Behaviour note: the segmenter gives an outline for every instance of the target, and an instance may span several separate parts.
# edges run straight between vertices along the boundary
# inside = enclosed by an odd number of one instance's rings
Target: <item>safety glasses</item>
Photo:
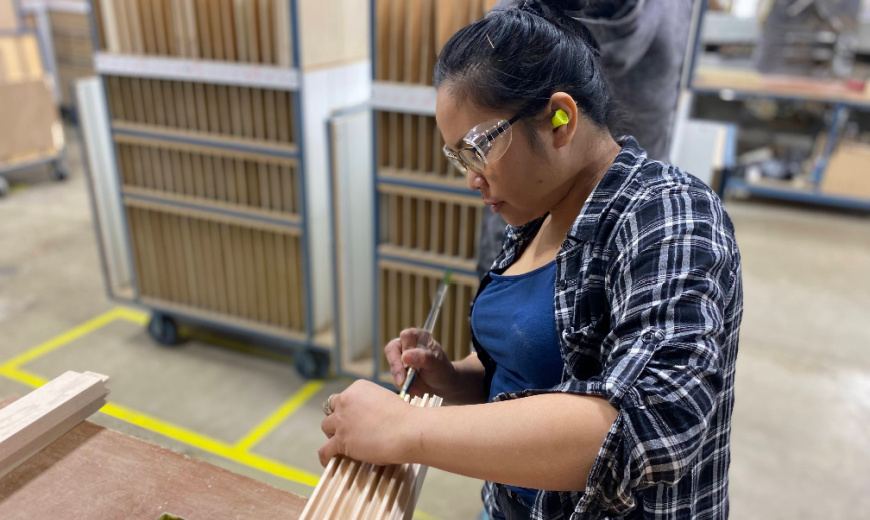
[[[492,120],[478,125],[471,129],[463,139],[465,145],[454,151],[445,144],[443,148],[443,153],[458,170],[464,174],[470,169],[478,173],[482,173],[487,165],[498,160],[503,156],[511,143],[512,137],[512,125],[521,118],[517,115],[509,120]]]

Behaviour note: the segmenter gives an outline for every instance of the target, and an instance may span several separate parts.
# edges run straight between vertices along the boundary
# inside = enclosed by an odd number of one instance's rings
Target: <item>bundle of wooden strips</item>
[[[299,520],[320,520],[331,519],[354,520],[411,520],[428,466],[409,464],[378,466],[338,456],[331,459]],[[426,394],[422,398],[406,396],[404,400],[414,406],[425,407],[438,407],[442,404],[443,398]]]

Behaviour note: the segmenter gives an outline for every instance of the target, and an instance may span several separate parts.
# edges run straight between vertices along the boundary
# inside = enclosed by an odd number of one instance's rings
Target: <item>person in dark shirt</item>
[[[667,162],[672,136],[673,122],[678,104],[680,79],[687,48],[692,12],[692,0],[570,0],[560,3],[568,9],[567,14],[582,22],[589,30],[600,49],[600,65],[621,117],[611,130],[632,135],[645,150],[650,158]],[[505,236],[505,220],[484,207],[481,229],[477,270],[480,277],[490,270],[496,257],[501,251]],[[524,0],[499,0],[493,11],[518,7]]]
[[[444,153],[488,205],[508,222],[507,237],[492,272],[484,277],[471,310],[470,323],[475,352],[459,362],[450,362],[437,339],[418,349],[420,329],[407,329],[384,347],[396,387],[403,385],[406,366],[418,369],[411,394],[437,394],[453,407],[414,408],[373,382],[359,381],[327,400],[322,428],[328,439],[318,452],[323,465],[338,454],[377,464],[417,463],[484,480],[483,503],[493,519],[725,519],[728,515],[728,475],[735,367],[743,302],[740,258],[732,225],[717,195],[698,179],[662,162],[651,160],[633,137],[612,138],[609,128],[614,106],[589,31],[560,8],[561,2],[529,0],[519,8],[499,11],[459,31],[444,47],[435,70],[437,123],[445,142]]]

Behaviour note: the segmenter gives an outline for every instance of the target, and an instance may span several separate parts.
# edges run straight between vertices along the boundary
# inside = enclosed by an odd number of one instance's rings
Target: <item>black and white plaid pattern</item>
[[[649,160],[632,137],[620,139],[623,149],[584,206],[557,257],[556,319],[565,366],[560,386],[499,395],[496,401],[554,392],[605,397],[619,412],[594,464],[584,492],[539,492],[531,512],[531,519],[727,519],[730,422],[734,399],[733,388],[742,306],[741,266],[733,227],[717,195],[699,180],[667,164]],[[504,248],[492,269],[506,269],[521,253],[542,223],[542,218],[518,228],[508,227]],[[489,515],[499,519],[497,495],[511,492],[499,484],[487,483],[482,492]],[[486,369],[489,385],[495,364],[475,339],[476,350]],[[480,290],[492,279],[487,275]]]

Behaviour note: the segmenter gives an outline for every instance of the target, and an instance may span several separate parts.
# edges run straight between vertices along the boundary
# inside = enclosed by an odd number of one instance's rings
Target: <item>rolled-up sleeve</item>
[[[634,508],[638,491],[660,484],[675,484],[687,473],[707,434],[708,425],[723,384],[720,349],[724,339],[724,314],[734,276],[733,264],[734,246],[720,203],[711,192],[681,186],[646,201],[626,217],[614,241],[617,254],[608,270],[606,284],[611,305],[611,328],[604,342],[612,342],[601,377],[587,382],[567,381],[565,390],[605,397],[619,412],[595,462],[577,510],[622,515]]]

